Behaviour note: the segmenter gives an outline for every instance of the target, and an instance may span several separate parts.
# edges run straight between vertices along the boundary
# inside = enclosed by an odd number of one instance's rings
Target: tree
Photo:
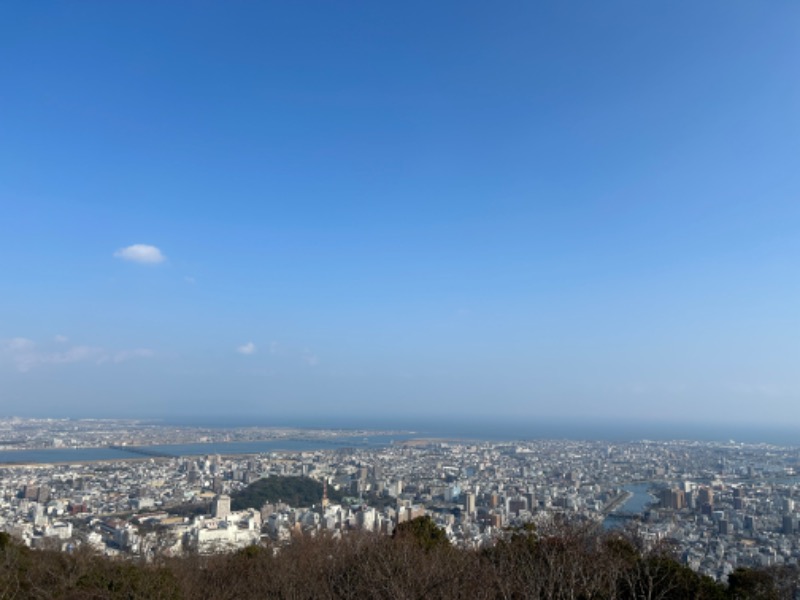
[[[780,595],[769,572],[758,570],[738,568],[728,576],[729,590],[729,596],[734,599],[763,600],[780,600]]]
[[[395,530],[393,536],[396,539],[412,541],[427,551],[437,549],[451,547],[445,531],[437,526],[430,516],[426,515],[399,524]]]

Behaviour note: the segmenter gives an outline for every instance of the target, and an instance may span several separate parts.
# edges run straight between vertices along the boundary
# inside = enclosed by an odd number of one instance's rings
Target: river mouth
[[[229,442],[204,442],[145,446],[139,447],[111,446],[101,447],[0,450],[0,465],[29,464],[53,464],[140,459],[149,457],[168,458],[214,454],[229,455],[263,454],[273,452],[300,452],[349,448],[379,448],[405,441],[409,434],[381,435],[364,436],[343,436],[327,439],[290,438],[255,441]]]

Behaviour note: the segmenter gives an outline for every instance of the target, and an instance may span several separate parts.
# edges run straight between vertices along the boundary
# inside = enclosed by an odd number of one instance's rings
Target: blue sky
[[[800,370],[800,5],[795,2],[257,2],[163,2],[6,3],[0,10],[0,414],[94,416],[246,415],[261,419],[436,417],[605,418],[799,424]]]

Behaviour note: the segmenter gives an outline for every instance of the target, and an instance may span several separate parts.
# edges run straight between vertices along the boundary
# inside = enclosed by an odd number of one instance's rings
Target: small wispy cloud
[[[166,258],[159,248],[155,246],[146,244],[134,244],[127,247],[121,248],[114,253],[114,257],[127,261],[145,264],[156,264],[164,262]]]
[[[61,365],[92,362],[99,365],[107,362],[118,363],[133,359],[154,356],[153,350],[141,349],[113,351],[100,347],[85,345],[75,345],[61,350],[68,340],[63,336],[55,336],[54,341],[59,345],[58,349],[43,347],[32,340],[21,337],[4,340],[0,340],[0,360],[10,362],[19,371],[24,373],[45,365]]]
[[[317,355],[313,353],[308,349],[306,347],[301,354],[302,360],[309,366],[314,367],[319,364],[319,359]]]
[[[313,367],[319,365],[320,361],[318,355],[308,348],[302,348],[294,346],[286,345],[277,341],[270,341],[268,345],[265,347],[272,360],[297,364],[298,361],[308,366]],[[236,348],[236,350],[239,354],[246,355],[251,355],[256,353],[257,347],[254,342],[250,341]]]
[[[55,342],[60,343],[65,343],[69,341],[68,337],[67,337],[63,335],[55,335],[53,339],[54,339]]]
[[[184,279],[184,282],[190,285],[194,285],[196,283],[196,279],[194,277],[190,276],[184,276],[183,281]]]
[[[154,351],[144,348],[138,348],[140,349],[126,350],[119,351],[110,356],[110,360],[115,363],[119,363],[138,358],[149,358],[155,355]]]
[[[251,355],[255,353],[257,349],[255,344],[252,342],[249,342],[237,347],[236,350],[239,354],[246,355]]]
[[[14,352],[17,351],[27,351],[32,350],[35,346],[35,342],[29,339],[22,337],[17,337],[4,341],[4,346],[6,350]]]

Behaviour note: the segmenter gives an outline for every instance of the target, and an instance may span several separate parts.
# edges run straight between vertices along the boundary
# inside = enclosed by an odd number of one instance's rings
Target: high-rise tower
[[[329,501],[327,494],[327,481],[323,479],[323,493],[321,503],[322,509],[323,511],[328,507]]]

